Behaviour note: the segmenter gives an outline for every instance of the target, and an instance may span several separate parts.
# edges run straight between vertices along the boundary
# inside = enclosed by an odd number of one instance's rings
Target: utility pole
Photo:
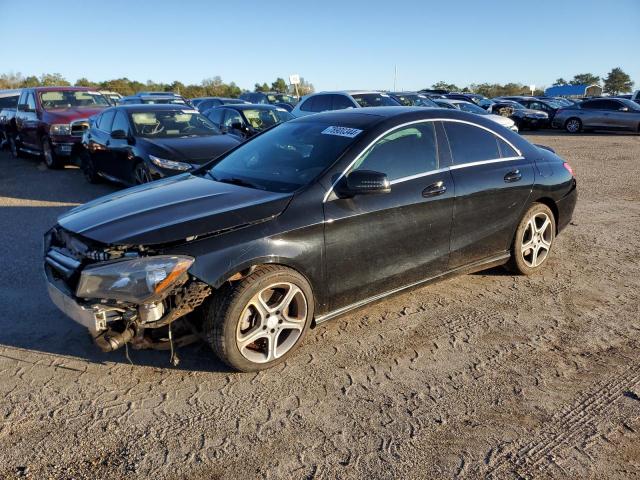
[[[394,86],[393,90],[394,92],[397,91],[396,88],[397,81],[397,77],[398,73],[397,64],[395,65],[394,82]]]

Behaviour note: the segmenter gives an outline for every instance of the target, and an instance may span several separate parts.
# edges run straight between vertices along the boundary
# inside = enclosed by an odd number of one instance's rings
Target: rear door
[[[336,309],[441,273],[446,269],[447,263],[454,193],[453,184],[448,168],[442,168],[434,121],[393,129],[361,154],[350,170],[371,170],[387,174],[391,184],[391,193],[358,196],[341,199],[330,195],[325,203],[325,239],[327,280],[332,302],[331,309]]]
[[[529,197],[534,180],[534,171],[532,165],[512,145],[490,130],[471,123],[444,121],[443,123],[451,150],[452,160],[451,172],[455,186],[455,198],[451,238],[451,251],[449,259],[449,269],[455,268],[506,252],[510,245],[514,231]]]

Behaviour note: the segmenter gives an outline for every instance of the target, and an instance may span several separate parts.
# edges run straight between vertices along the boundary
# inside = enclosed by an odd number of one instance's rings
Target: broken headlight
[[[99,266],[85,268],[82,272],[76,292],[76,296],[80,298],[99,298],[124,301],[135,303],[142,303],[161,298],[166,291],[178,281],[194,262],[193,258],[185,256],[152,256],[117,262]]]

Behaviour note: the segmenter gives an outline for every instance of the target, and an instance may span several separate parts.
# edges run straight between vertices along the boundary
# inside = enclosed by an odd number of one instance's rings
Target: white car
[[[444,108],[453,108],[475,114],[487,116],[488,118],[513,131],[518,132],[518,128],[513,120],[507,117],[490,113],[482,108],[473,103],[461,100],[435,98],[437,99],[433,99],[435,103]]]
[[[326,111],[356,108],[386,106],[402,106],[388,94],[382,92],[361,90],[346,90],[342,91],[320,92],[304,96],[291,112],[294,117],[300,117]]]

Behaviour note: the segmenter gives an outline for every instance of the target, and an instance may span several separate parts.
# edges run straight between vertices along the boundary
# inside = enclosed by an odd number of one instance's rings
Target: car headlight
[[[159,167],[167,169],[183,171],[190,170],[193,166],[187,163],[165,159],[163,159],[152,155],[148,155],[153,164]]]
[[[86,268],[82,271],[76,292],[76,296],[80,298],[99,298],[124,301],[135,303],[143,303],[161,298],[182,276],[194,262],[193,258],[186,256],[160,256],[145,257]]]
[[[67,136],[71,134],[71,126],[68,124],[52,124],[49,131],[50,135],[56,136],[57,135],[62,135]]]

